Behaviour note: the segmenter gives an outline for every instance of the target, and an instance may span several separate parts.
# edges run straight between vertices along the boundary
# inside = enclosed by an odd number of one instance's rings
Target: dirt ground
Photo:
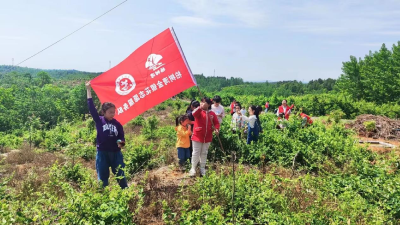
[[[377,144],[368,144],[369,145],[368,148],[369,150],[374,151],[378,153],[385,153],[394,150],[400,154],[400,141],[398,140],[386,140],[382,138],[377,139],[364,137],[362,136],[358,136],[358,139],[361,141],[367,141],[382,142],[394,145],[397,147],[393,148]],[[362,144],[361,144],[361,143],[359,144],[363,146],[367,144]]]

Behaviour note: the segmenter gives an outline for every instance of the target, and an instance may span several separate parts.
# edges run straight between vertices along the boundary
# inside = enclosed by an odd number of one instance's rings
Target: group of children
[[[192,166],[189,174],[193,176],[198,163],[200,162],[200,172],[202,177],[205,173],[205,165],[209,146],[212,140],[212,132],[218,133],[220,125],[225,117],[225,112],[224,108],[221,104],[221,97],[216,95],[213,99],[203,98],[201,103],[195,100],[190,103],[186,111],[186,114],[176,118],[177,148],[180,167],[183,167],[187,161],[191,160]],[[230,111],[232,118],[230,126],[232,132],[241,136],[242,132],[247,135],[247,144],[258,141],[259,134],[263,132],[259,116],[263,110],[262,107],[252,105],[246,110],[234,99],[230,107]],[[281,106],[275,111],[279,121],[288,120],[294,106],[287,106],[287,100],[283,100]],[[302,125],[304,126],[314,123],[309,116],[301,112],[299,115],[302,119]],[[278,123],[277,129],[285,128],[283,123]],[[266,102],[265,109],[265,113],[268,112],[269,102]],[[249,116],[246,115],[247,111]]]
[[[219,134],[220,123],[225,115],[223,107],[219,104],[221,99],[214,98],[214,104],[210,98],[204,97],[201,102],[195,101],[195,100],[191,102],[187,109],[186,114],[181,116],[176,119],[176,124],[177,140],[176,147],[178,152],[179,164],[182,168],[188,160],[191,160],[192,165],[188,175],[195,176],[196,172],[196,167],[200,162],[200,175],[204,176],[206,172],[205,167],[207,158],[208,150],[213,138],[213,133]]]
[[[196,167],[200,162],[200,175],[204,176],[206,173],[205,167],[207,158],[208,150],[213,138],[213,133],[219,134],[220,125],[225,117],[225,112],[224,108],[221,104],[221,96],[216,96],[212,99],[205,97],[201,99],[201,102],[193,100],[188,107],[185,114],[176,118],[176,126],[177,140],[176,145],[179,161],[179,165],[183,167],[189,159],[191,162],[191,168],[189,172],[190,176],[196,176]],[[86,82],[88,106],[96,126],[97,135],[96,142],[97,149],[96,160],[96,168],[98,180],[102,181],[103,187],[107,186],[110,174],[109,170],[110,166],[112,171],[116,176],[119,184],[123,189],[128,187],[123,170],[125,166],[121,149],[125,144],[124,130],[121,124],[114,118],[115,114],[115,105],[109,102],[103,103],[99,114],[96,109],[92,99],[90,82]],[[243,129],[247,135],[247,143],[257,142],[259,133],[263,133],[259,115],[262,111],[262,107],[251,105],[247,110],[249,116],[246,116],[246,110],[242,107],[240,103],[234,100],[231,105],[231,116],[232,114],[231,128],[232,132],[240,134]],[[279,119],[288,119],[292,108],[287,106],[287,101],[283,100],[276,113]],[[304,124],[312,124],[312,120],[308,115],[301,113]],[[268,112],[269,104],[267,101],[265,112]]]
[[[199,162],[200,164],[200,174],[201,176],[205,175],[205,168],[208,150],[213,138],[213,132],[218,134],[220,126],[225,116],[225,112],[224,108],[221,104],[221,97],[217,95],[213,99],[203,98],[200,102],[193,100],[188,107],[185,115],[182,115],[176,118],[176,125],[175,129],[177,133],[177,141],[176,146],[178,154],[179,164],[182,169],[187,161],[191,160],[191,168],[189,172],[189,176],[194,176],[196,172],[196,168]],[[241,134],[241,129],[247,127],[246,131],[247,137],[247,142],[249,145],[252,141],[256,142],[260,133],[262,132],[262,128],[259,115],[263,108],[252,105],[248,109],[249,116],[246,116],[246,111],[242,109],[240,103],[235,101],[234,109],[231,109],[232,119],[232,132]]]

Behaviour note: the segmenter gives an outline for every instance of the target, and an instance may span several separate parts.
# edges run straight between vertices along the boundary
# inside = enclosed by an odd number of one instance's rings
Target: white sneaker
[[[196,175],[196,171],[191,169],[189,172],[189,175],[190,177],[194,177]]]

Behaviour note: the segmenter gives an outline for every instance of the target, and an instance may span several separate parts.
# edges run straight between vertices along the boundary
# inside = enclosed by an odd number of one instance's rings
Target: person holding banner
[[[199,107],[193,110],[192,114],[195,118],[194,125],[194,129],[192,137],[193,146],[192,161],[192,166],[188,176],[192,177],[196,175],[196,168],[198,163],[200,162],[200,170],[201,176],[204,176],[206,173],[205,167],[208,153],[208,149],[212,141],[214,131],[218,136],[220,125],[217,116],[211,109],[212,102],[210,98],[204,97],[201,102]]]
[[[112,171],[118,178],[118,182],[121,188],[126,188],[128,187],[126,179],[124,175],[124,170],[125,165],[123,161],[123,156],[120,149],[125,145],[124,131],[122,126],[114,117],[116,108],[114,104],[110,102],[104,102],[101,107],[101,116],[99,116],[92,99],[91,90],[91,86],[90,81],[86,83],[87,93],[87,100],[90,113],[96,125],[97,137],[96,139],[97,143],[96,168],[98,179],[102,181],[103,187],[108,186],[110,173],[109,168],[110,166]]]

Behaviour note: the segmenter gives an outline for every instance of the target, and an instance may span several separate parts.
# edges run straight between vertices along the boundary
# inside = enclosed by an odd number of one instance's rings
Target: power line
[[[44,51],[58,43],[70,36],[87,26],[95,21],[108,13],[118,7],[124,3],[128,1],[129,0],[125,0],[104,13],[94,19],[86,24],[77,29],[71,33],[67,35],[55,42],[43,49],[29,57],[14,66],[18,66],[28,60],[34,57]]]

